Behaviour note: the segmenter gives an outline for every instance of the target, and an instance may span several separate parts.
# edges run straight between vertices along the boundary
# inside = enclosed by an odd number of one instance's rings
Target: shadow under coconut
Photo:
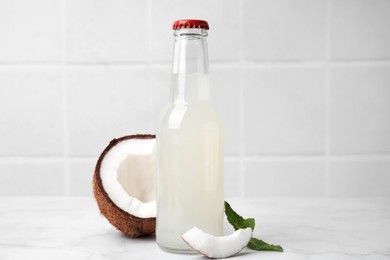
[[[254,253],[256,252],[245,251],[243,251],[235,255],[228,257],[226,258],[234,258],[242,256],[249,255]],[[194,259],[210,259],[210,258],[206,256],[199,253],[199,255],[194,255]],[[220,258],[223,259],[227,259],[225,258]]]
[[[154,233],[150,235],[137,237],[135,238],[128,236],[125,234],[121,232],[116,232],[115,236],[118,238],[138,242],[145,243],[152,243],[157,245],[156,242],[156,237],[155,233]],[[257,252],[244,248],[242,251],[235,255],[229,257],[229,258],[233,258],[248,255],[250,255]],[[200,253],[196,254],[191,254],[192,258],[195,259],[211,259],[206,256]],[[172,254],[180,256],[181,254]],[[186,256],[186,254],[182,254],[184,256]]]
[[[237,257],[246,255],[250,255],[257,252],[252,251],[246,251],[244,248],[244,250],[237,254],[231,257]]]
[[[149,241],[155,243],[156,241],[156,237],[155,233],[149,235],[137,237],[131,237],[121,232],[118,232],[117,235],[121,237],[129,240],[144,241]]]

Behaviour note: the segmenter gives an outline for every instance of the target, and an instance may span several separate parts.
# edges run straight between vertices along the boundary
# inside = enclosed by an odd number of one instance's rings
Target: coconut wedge
[[[252,230],[249,228],[243,229],[239,229],[230,235],[226,236],[218,237],[211,235],[196,227],[194,227],[182,235],[182,239],[193,249],[210,258],[226,258],[237,254],[247,245],[250,240],[252,236]]]

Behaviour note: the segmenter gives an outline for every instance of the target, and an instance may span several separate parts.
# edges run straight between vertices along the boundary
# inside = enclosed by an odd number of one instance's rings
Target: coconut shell
[[[131,135],[112,140],[100,156],[97,162],[94,173],[93,180],[93,193],[101,213],[112,225],[125,234],[131,237],[136,237],[149,235],[155,233],[156,218],[142,218],[132,215],[115,205],[106,192],[103,187],[100,172],[101,164],[105,156],[114,146],[123,141],[131,139],[154,139],[156,135],[139,134],[141,135]]]

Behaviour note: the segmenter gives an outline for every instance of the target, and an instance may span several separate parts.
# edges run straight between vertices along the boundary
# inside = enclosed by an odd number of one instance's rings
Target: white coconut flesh
[[[247,245],[250,240],[252,236],[252,230],[249,228],[243,229],[239,229],[230,235],[226,236],[218,237],[211,235],[196,227],[194,227],[182,235],[183,240],[192,248],[197,251],[210,258],[224,258],[232,256],[238,253]]]
[[[143,218],[156,217],[155,185],[156,159],[156,143],[155,139],[130,139],[120,142],[113,146],[105,156],[101,164],[100,175],[103,187],[105,191],[114,204],[131,215]]]

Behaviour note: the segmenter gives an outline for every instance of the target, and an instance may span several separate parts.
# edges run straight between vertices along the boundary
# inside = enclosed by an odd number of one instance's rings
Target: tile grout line
[[[245,195],[245,135],[245,124],[244,120],[245,112],[245,99],[244,90],[243,73],[242,69],[244,62],[244,45],[243,40],[244,32],[243,27],[244,29],[244,4],[242,0],[238,0],[238,12],[239,34],[239,60],[238,58],[239,74],[238,82],[239,88],[239,146],[239,189],[238,196],[244,199]]]
[[[330,87],[330,62],[331,58],[330,57],[331,47],[330,43],[331,31],[331,0],[329,0],[325,3],[327,4],[326,9],[326,35],[325,58],[325,100],[325,196],[328,197],[330,196],[329,192],[330,188],[330,129]]]
[[[70,185],[69,152],[69,114],[68,107],[69,109],[68,102],[68,88],[67,79],[68,79],[66,58],[67,46],[66,42],[67,40],[67,21],[66,17],[67,13],[67,7],[66,0],[61,0],[61,12],[62,46],[61,62],[62,78],[62,88],[63,122],[63,133],[64,137],[63,138],[64,142],[63,159],[65,176],[64,191],[66,196],[70,196]]]
[[[154,106],[154,100],[155,98],[152,85],[151,73],[152,63],[152,57],[151,53],[152,45],[152,29],[151,31],[152,25],[152,4],[151,0],[147,0],[147,14],[148,18],[147,22],[148,24],[147,28],[148,54],[147,71],[147,75],[149,103],[150,117],[151,119],[153,118]],[[156,134],[153,128],[154,124],[153,120],[150,120],[149,121],[149,133],[154,134]]]
[[[281,68],[288,67],[294,68],[321,67],[325,61],[322,60],[300,60],[282,61],[274,60],[276,61],[259,60],[253,61],[244,60],[240,61],[211,61],[214,67],[239,67],[239,66],[247,68]],[[151,63],[149,60],[144,62],[119,62],[121,61],[113,62],[69,62],[71,63],[66,62],[67,67],[81,68],[102,67],[129,68],[147,68],[148,66],[157,67],[162,67],[170,65],[172,64],[168,61],[164,62],[155,62]],[[362,66],[390,66],[390,60],[344,60],[346,61],[338,60],[329,60],[326,61],[330,65],[337,67],[349,67],[353,66],[357,67]],[[54,62],[24,62],[26,63],[14,62],[0,63],[0,68],[22,69],[29,68],[60,68],[63,66],[62,61],[58,63]]]
[[[266,162],[273,161],[309,161],[318,160],[341,161],[350,160],[354,161],[359,160],[390,160],[390,153],[377,154],[339,154],[335,155],[315,154],[305,154],[297,155],[293,154],[285,155],[248,155],[242,158],[240,154],[234,155],[229,155],[225,156],[225,161],[231,161],[240,162],[241,160],[245,162],[252,161],[262,161]],[[56,163],[65,161],[63,156],[2,156],[0,159],[0,163]],[[79,156],[77,157],[69,157],[67,162],[83,162],[96,161],[98,157],[94,156]]]

